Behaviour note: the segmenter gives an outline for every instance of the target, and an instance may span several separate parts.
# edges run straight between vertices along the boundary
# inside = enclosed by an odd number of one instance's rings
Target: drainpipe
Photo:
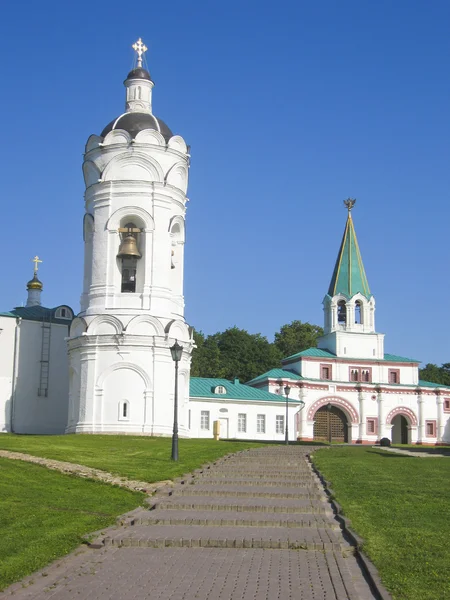
[[[14,338],[13,361],[12,386],[10,413],[10,432],[14,434],[14,406],[16,387],[16,377],[18,357],[17,355],[18,349],[18,340],[19,328],[23,318],[17,317],[16,320],[16,324]]]

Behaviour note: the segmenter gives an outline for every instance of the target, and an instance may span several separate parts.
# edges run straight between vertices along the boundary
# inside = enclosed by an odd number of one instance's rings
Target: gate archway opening
[[[406,444],[410,443],[410,425],[408,419],[402,414],[398,414],[391,420],[392,428],[391,438],[393,444]]]
[[[316,440],[332,442],[332,441],[345,443],[349,443],[349,425],[347,417],[343,411],[336,406],[330,404],[321,407],[316,412],[314,418],[314,440]]]

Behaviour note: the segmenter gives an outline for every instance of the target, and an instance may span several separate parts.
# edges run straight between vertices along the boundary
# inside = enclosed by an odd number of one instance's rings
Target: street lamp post
[[[175,362],[175,378],[174,401],[174,414],[173,427],[172,446],[172,450],[171,459],[174,461],[178,461],[178,364],[181,359],[182,355],[183,348],[176,340],[174,345],[170,349],[173,361]]]
[[[285,432],[285,444],[287,445],[289,444],[288,433],[288,402],[289,394],[291,389],[289,385],[287,384],[285,385],[284,390],[286,398],[286,403]]]

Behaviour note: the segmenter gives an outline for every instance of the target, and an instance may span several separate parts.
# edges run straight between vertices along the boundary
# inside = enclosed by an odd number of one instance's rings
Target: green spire
[[[351,215],[351,210],[355,204],[355,200],[350,198],[344,202],[348,210],[348,217],[342,241],[330,284],[328,294],[332,297],[338,294],[342,294],[349,298],[353,296],[359,292],[369,298],[371,295],[360,252]]]

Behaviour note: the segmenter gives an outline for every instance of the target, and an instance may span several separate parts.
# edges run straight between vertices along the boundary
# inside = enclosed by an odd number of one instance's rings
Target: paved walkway
[[[17,600],[68,600],[72,599],[101,600],[312,600],[372,600],[374,596],[363,576],[349,544],[344,540],[321,485],[305,458],[308,448],[297,446],[274,446],[244,452],[222,459],[207,469],[197,471],[185,481],[149,499],[150,509],[138,509],[127,515],[119,525],[106,531],[94,543],[99,549],[83,548],[32,577],[8,589],[2,596],[12,596]]]

